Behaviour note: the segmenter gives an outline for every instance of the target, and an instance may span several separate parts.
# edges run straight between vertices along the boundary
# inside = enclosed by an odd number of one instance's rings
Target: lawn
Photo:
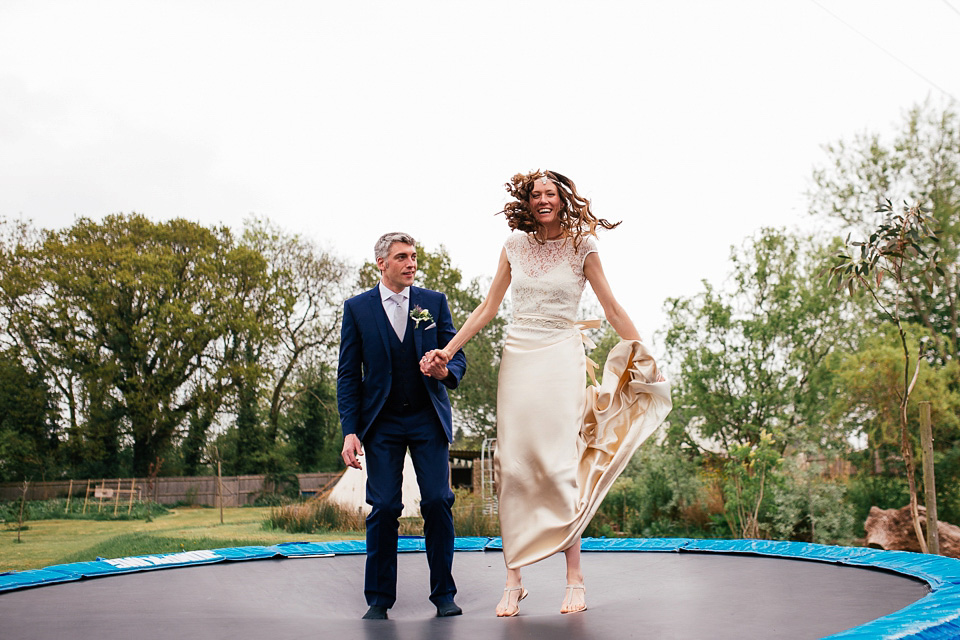
[[[322,541],[340,539],[363,539],[364,533],[295,534],[280,530],[265,530],[262,525],[271,508],[240,508],[224,509],[224,523],[220,524],[220,510],[205,508],[178,508],[165,515],[156,516],[151,523],[144,520],[114,521],[82,520],[38,520],[25,522],[27,529],[21,532],[19,544],[15,526],[0,529],[0,572],[41,568],[62,563],[92,560],[98,557],[116,557],[233,546],[267,545],[293,541]]]

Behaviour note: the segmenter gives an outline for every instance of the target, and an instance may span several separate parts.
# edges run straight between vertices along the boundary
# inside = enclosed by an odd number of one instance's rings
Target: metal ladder
[[[481,450],[481,497],[484,503],[483,512],[486,515],[498,513],[498,502],[495,489],[494,482],[493,455],[496,448],[496,438],[486,438],[482,441]]]

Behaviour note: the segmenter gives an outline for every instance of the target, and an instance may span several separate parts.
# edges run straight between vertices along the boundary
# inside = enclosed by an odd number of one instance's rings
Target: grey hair
[[[394,243],[401,243],[415,246],[416,243],[413,237],[408,234],[401,232],[393,232],[385,234],[379,238],[375,245],[375,258],[386,260],[389,256],[390,249]]]

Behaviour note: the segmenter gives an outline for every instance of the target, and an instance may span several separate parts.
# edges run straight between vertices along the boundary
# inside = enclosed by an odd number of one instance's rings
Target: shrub
[[[774,503],[775,507],[768,512],[765,527],[771,537],[777,539],[829,544],[849,544],[853,541],[855,529],[854,510],[845,499],[847,488],[843,482],[824,477],[818,465],[801,469],[796,460],[790,459],[773,487]]]
[[[98,513],[96,502],[92,502],[87,505],[86,513],[83,513],[83,499],[72,498],[67,510],[66,499],[55,499],[39,501],[27,501],[24,508],[24,520],[71,519],[108,520],[135,520],[170,513],[166,507],[150,501],[134,501],[130,513],[127,513],[128,503],[121,502],[115,516],[113,503],[104,503]],[[20,500],[0,502],[0,522],[16,522],[20,506]]]
[[[279,529],[294,533],[314,533],[327,532],[333,530],[347,532],[360,532],[365,530],[365,518],[362,511],[358,510],[354,512],[324,498],[317,498],[304,503],[298,503],[277,507],[271,510],[270,514],[264,524],[266,528]]]

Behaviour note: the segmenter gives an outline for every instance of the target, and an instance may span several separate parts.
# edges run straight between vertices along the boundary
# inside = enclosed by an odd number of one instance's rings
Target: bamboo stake
[[[102,508],[104,490],[105,488],[105,478],[101,478],[101,489],[100,496],[98,502],[98,513],[100,513]]]
[[[88,501],[90,490],[90,479],[88,479],[87,482],[85,497],[82,513],[85,514],[86,512]]]
[[[118,477],[117,484],[117,488],[114,503],[115,501],[114,515],[116,515],[118,510],[119,503],[119,499],[122,485],[121,484],[122,480]]]
[[[69,507],[72,494],[73,479],[71,479],[69,484],[68,491],[67,499],[66,500],[65,513],[69,513]]]
[[[132,511],[132,505],[134,500],[135,484],[135,478],[131,478],[130,495],[128,506],[128,516]]]
[[[25,502],[28,490],[29,483],[25,478],[23,485],[23,491],[20,509],[19,514],[17,534],[17,542],[20,543],[21,541],[21,532],[23,524],[23,517]]]
[[[217,486],[218,500],[220,512],[220,523],[223,524],[224,522],[223,511],[223,492],[221,470],[221,462],[218,454],[217,467]]]
[[[933,452],[933,440],[931,420],[931,402],[920,402],[920,427],[923,475],[923,481],[925,493],[926,519],[927,532],[926,539],[929,553],[939,555],[939,539]]]

